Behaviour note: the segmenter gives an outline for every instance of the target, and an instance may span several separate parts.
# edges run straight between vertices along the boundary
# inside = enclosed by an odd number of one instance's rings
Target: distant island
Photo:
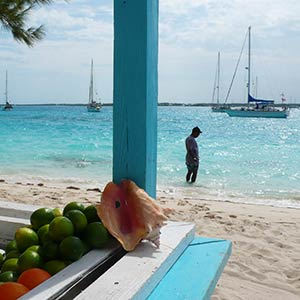
[[[210,107],[216,104],[212,103],[177,103],[161,102],[157,104],[159,105],[157,106],[173,106],[192,107]],[[57,104],[53,103],[49,103],[45,104],[15,104],[15,106],[86,106],[86,104],[64,103]],[[234,107],[246,107],[249,105],[246,103],[228,103],[229,106]],[[285,106],[291,108],[298,108],[300,107],[300,103],[287,103],[283,105]],[[113,103],[102,103],[102,106],[113,106]],[[282,105],[283,104],[274,104],[275,107],[281,107]]]

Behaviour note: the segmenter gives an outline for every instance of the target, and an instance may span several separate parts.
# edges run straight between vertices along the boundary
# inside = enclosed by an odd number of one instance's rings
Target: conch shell
[[[164,214],[163,209],[155,203],[155,201],[142,189],[137,186],[133,181],[127,180],[123,180],[118,186],[112,182],[108,183],[103,191],[100,204],[96,204],[97,212],[103,224],[108,230],[122,245],[125,250],[132,251],[139,243],[143,239],[148,240],[155,244],[158,248],[160,241],[160,230],[167,218]]]

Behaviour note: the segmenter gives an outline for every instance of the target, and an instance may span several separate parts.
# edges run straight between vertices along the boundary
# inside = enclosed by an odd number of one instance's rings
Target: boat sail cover
[[[273,100],[257,99],[253,97],[249,94],[248,95],[248,103],[251,102],[255,102],[261,104],[274,104],[274,100]]]

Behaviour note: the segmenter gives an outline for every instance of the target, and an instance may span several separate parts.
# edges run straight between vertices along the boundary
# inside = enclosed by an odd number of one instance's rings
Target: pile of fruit
[[[82,204],[77,202],[70,202],[62,209],[40,208],[33,212],[30,218],[31,225],[17,229],[15,233],[15,238],[6,245],[5,250],[0,249],[0,300],[5,299],[16,299],[36,286],[61,270],[71,263],[79,259],[91,249],[100,248],[104,247],[107,243],[110,237],[108,232],[99,219],[95,206],[91,205],[86,207]]]

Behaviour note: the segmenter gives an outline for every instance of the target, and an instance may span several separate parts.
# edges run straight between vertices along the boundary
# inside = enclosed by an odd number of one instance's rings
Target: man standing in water
[[[196,181],[197,174],[199,165],[199,157],[198,146],[196,140],[202,132],[199,127],[193,127],[191,135],[188,136],[185,141],[186,149],[187,153],[186,154],[186,163],[188,171],[186,175],[186,181],[189,182],[191,177],[191,180],[192,183]]]

